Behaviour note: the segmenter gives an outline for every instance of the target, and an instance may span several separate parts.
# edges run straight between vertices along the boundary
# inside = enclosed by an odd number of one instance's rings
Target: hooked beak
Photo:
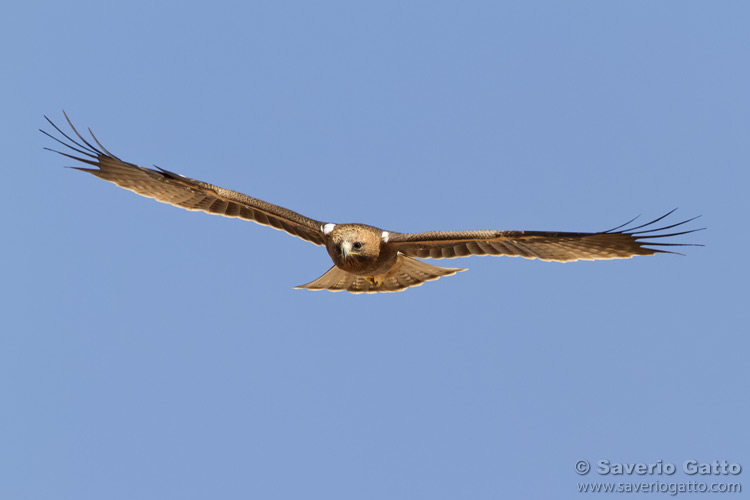
[[[344,242],[341,244],[341,248],[342,254],[344,259],[347,259],[351,252],[352,246],[353,245],[349,242]]]

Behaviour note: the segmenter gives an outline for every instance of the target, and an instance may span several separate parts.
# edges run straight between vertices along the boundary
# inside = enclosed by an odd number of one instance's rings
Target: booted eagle
[[[421,261],[414,257],[436,259],[462,257],[472,255],[505,255],[560,262],[583,260],[625,259],[634,256],[676,252],[643,246],[671,247],[691,245],[668,242],[659,239],[691,233],[699,229],[662,232],[690,222],[696,218],[656,228],[655,224],[670,215],[674,210],[648,223],[625,229],[632,221],[607,231],[591,233],[533,231],[440,231],[417,233],[399,233],[361,224],[340,224],[314,220],[287,209],[243,194],[179,175],[161,168],[151,169],[123,161],[105,149],[90,130],[95,146],[81,136],[65,114],[67,122],[78,140],[65,133],[45,116],[47,120],[64,139],[42,132],[68,149],[71,153],[44,148],[96,168],[74,167],[143,196],[186,209],[249,220],[281,230],[317,245],[324,245],[335,265],[320,278],[295,288],[337,291],[346,290],[352,293],[395,292],[462,271],[467,269],[438,267]]]

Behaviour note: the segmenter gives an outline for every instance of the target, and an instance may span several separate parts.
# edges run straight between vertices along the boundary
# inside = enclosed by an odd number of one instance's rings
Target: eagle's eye
[[[353,248],[358,250],[362,248],[362,246],[363,246],[361,242],[356,242],[353,244]]]

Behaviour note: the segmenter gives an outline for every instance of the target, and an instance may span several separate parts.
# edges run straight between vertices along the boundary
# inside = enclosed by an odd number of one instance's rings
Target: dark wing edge
[[[674,209],[660,217],[639,226],[629,227],[635,219],[609,230],[595,233],[554,232],[538,231],[443,231],[420,233],[391,233],[389,241],[400,252],[408,256],[426,258],[453,258],[473,255],[520,256],[525,258],[561,262],[584,260],[601,260],[630,258],[636,256],[660,253],[685,254],[665,249],[665,247],[704,246],[699,244],[683,243],[662,240],[696,232],[706,228],[683,230],[675,232],[664,232],[684,225],[698,218],[693,218],[661,227],[653,227],[673,213]]]
[[[212,214],[249,220],[281,230],[317,245],[324,245],[324,237],[321,231],[322,222],[305,217],[292,211],[243,194],[186,177],[157,167],[153,169],[142,167],[123,161],[108,151],[98,140],[90,129],[88,130],[96,146],[93,145],[78,132],[63,110],[65,118],[78,140],[65,133],[46,116],[46,120],[63,138],[59,138],[41,129],[40,131],[72,152],[71,153],[45,147],[44,149],[97,168],[71,167],[91,174],[145,197],[192,211],[201,211]]]

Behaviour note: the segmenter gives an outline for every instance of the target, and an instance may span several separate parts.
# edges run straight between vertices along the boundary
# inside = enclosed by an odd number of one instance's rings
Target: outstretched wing
[[[687,234],[700,230],[696,229],[667,233],[662,232],[690,222],[697,217],[663,227],[653,228],[655,224],[674,212],[674,210],[648,223],[622,230],[633,221],[607,231],[595,233],[528,231],[445,231],[418,233],[389,233],[389,243],[406,256],[438,259],[461,257],[471,255],[496,255],[519,256],[531,259],[562,262],[581,260],[620,259],[641,255],[652,255],[656,253],[677,253],[666,250],[647,247],[701,246],[697,245],[666,242],[660,239]]]
[[[45,116],[47,120],[67,141],[56,137],[40,129],[40,131],[80,156],[47,148],[62,155],[97,168],[72,167],[87,172],[143,196],[186,209],[239,218],[270,226],[318,245],[324,244],[324,237],[321,231],[322,222],[311,219],[292,211],[243,194],[179,175],[160,168],[155,169],[145,168],[119,159],[104,148],[89,129],[97,148],[80,135],[66,115],[64,116],[80,143],[66,134]]]

